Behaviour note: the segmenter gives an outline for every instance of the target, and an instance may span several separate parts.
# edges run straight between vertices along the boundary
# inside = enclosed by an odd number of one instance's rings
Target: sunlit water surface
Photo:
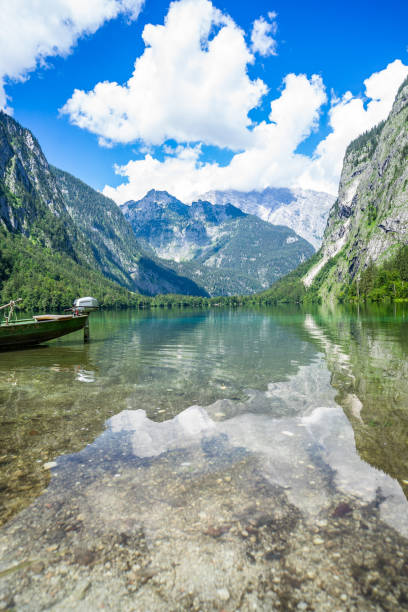
[[[80,332],[34,349],[0,353],[0,601],[0,608],[73,610],[212,609],[385,610],[408,609],[408,341],[407,314],[403,307],[354,311],[321,309],[308,312],[287,307],[281,309],[95,313],[91,320],[91,343],[84,346]]]

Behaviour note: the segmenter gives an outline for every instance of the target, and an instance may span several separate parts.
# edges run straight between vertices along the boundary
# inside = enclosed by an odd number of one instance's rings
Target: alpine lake
[[[383,307],[226,309],[99,312],[90,316],[91,343],[85,345],[79,332],[34,349],[0,352],[0,610],[123,611],[227,610],[392,611],[408,609],[408,304]]]

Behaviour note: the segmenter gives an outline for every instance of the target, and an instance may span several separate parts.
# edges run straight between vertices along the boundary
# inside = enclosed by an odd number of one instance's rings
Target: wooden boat
[[[84,314],[79,314],[73,313],[65,315],[36,315],[30,319],[12,320],[14,306],[19,299],[1,307],[0,309],[9,308],[9,314],[0,325],[0,350],[35,345],[83,329],[88,326],[88,313]]]

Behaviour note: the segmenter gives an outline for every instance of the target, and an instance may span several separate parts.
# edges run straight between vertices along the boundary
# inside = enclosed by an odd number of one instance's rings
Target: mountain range
[[[56,182],[62,194],[67,211],[76,227],[80,228],[91,246],[96,264],[103,274],[130,290],[147,295],[154,295],[158,293],[178,293],[190,295],[207,295],[198,286],[188,279],[179,276],[156,258],[147,256],[118,207],[114,202],[70,174],[51,166]]]
[[[0,273],[1,299],[5,301],[20,295],[24,298],[26,307],[50,304],[55,307],[65,305],[80,293],[92,293],[106,304],[126,304],[136,295],[176,294],[211,296],[253,293],[266,288],[275,280],[309,257],[313,252],[313,247],[288,227],[272,225],[229,204],[215,205],[203,201],[187,206],[164,192],[151,191],[138,203],[128,203],[120,209],[114,202],[70,174],[50,165],[42,152],[40,144],[31,132],[5,113],[0,113]]]
[[[64,306],[81,293],[92,293],[107,305],[123,305],[137,302],[138,296],[172,293],[206,297],[260,292],[259,301],[280,299],[300,301],[310,296],[319,300],[357,298],[361,295],[376,299],[384,295],[408,298],[408,86],[407,79],[401,86],[388,119],[352,142],[346,151],[338,196],[328,213],[332,197],[326,194],[299,189],[269,188],[259,192],[217,191],[209,192],[196,202],[185,204],[166,192],[152,190],[140,201],[129,201],[120,208],[111,200],[73,176],[50,165],[34,135],[8,115],[0,111],[0,293],[2,301],[23,295],[26,307]],[[328,217],[320,249],[313,255],[313,247],[319,247],[324,223]]]
[[[120,208],[129,222],[138,241],[146,252],[161,258],[180,275],[190,278],[212,296],[254,293],[268,287],[277,279],[310,257],[314,251],[312,246],[288,227],[271,225],[255,216],[247,214],[231,204],[217,205],[201,200],[188,205],[164,191],[150,190],[142,200],[126,202]]]
[[[200,199],[209,201],[214,204],[219,205],[230,203],[248,214],[256,215],[261,219],[275,225],[287,226],[313,245],[316,250],[321,244],[329,212],[335,200],[330,194],[297,188],[267,188],[263,190],[246,192],[233,190],[219,191],[209,191],[202,195]]]

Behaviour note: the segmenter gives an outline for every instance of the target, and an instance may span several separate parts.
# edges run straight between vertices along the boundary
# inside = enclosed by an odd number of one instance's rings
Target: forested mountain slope
[[[52,171],[63,196],[67,211],[78,228],[79,226],[90,244],[98,266],[105,275],[131,290],[150,295],[161,293],[177,293],[191,295],[207,295],[190,280],[179,276],[170,268],[154,257],[149,257],[137,240],[130,225],[114,202],[67,172],[52,167]]]
[[[31,294],[34,295],[34,279],[37,287],[47,280],[51,283],[50,268],[58,276],[64,276],[66,272],[60,266],[68,267],[73,264],[80,267],[77,271],[81,279],[81,284],[72,277],[70,286],[76,294],[88,277],[90,289],[97,278],[115,281],[130,290],[147,294],[166,293],[183,293],[201,295],[205,293],[189,279],[181,278],[172,270],[144,255],[128,225],[114,203],[72,176],[49,166],[38,142],[29,130],[24,128],[7,114],[0,112],[0,226],[3,230],[1,245],[2,258],[8,262],[2,271],[2,294],[9,296],[9,290],[4,288],[9,280],[14,291],[27,291],[31,288],[16,284],[16,278],[23,277],[15,272],[20,268],[18,251],[27,247],[31,254],[26,263],[26,271],[32,269],[32,279]],[[114,291],[123,296],[123,291],[113,283]],[[47,260],[47,266],[42,266],[38,263]]]

